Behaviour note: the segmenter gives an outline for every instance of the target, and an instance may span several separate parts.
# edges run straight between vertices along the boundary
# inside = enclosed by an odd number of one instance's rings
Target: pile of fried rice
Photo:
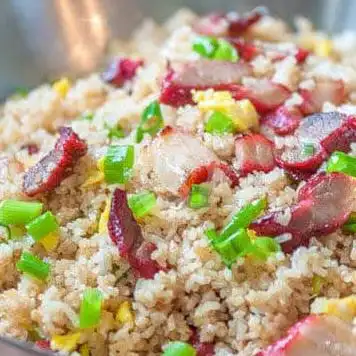
[[[325,173],[331,155],[337,151],[356,158],[356,34],[347,32],[332,36],[316,31],[308,20],[299,17],[295,22],[296,33],[282,20],[261,13],[208,15],[202,18],[183,8],[161,26],[148,19],[135,32],[129,42],[116,41],[111,48],[113,63],[105,73],[94,73],[83,79],[61,78],[53,84],[45,84],[27,93],[16,93],[3,104],[0,113],[0,201],[38,201],[55,216],[59,226],[52,249],[33,239],[24,226],[7,226],[0,230],[0,335],[34,343],[39,347],[74,356],[161,355],[174,340],[194,345],[197,355],[278,355],[263,350],[285,336],[295,323],[311,315],[335,316],[351,328],[356,318],[356,243],[354,230],[345,231],[345,225],[355,227],[352,213],[356,211],[356,184],[353,176],[344,172]],[[221,232],[240,210],[259,199],[266,199],[266,207],[246,230],[253,242],[261,236],[272,238],[278,248],[261,259],[245,252],[229,264],[207,236],[207,231]],[[134,146],[134,163],[126,182],[107,180],[103,159],[111,146]],[[80,328],[80,310],[84,292],[89,288],[97,289],[102,297],[100,320],[93,328]],[[211,58],[194,45],[202,35],[207,40],[223,38],[236,48],[237,58],[231,61]],[[16,266],[24,250],[50,265],[49,277],[40,281]],[[154,193],[154,206],[138,218],[129,210],[126,199],[144,192]],[[146,132],[138,138],[145,109],[157,103],[163,121],[156,130]],[[211,115],[218,111],[233,122],[231,130],[222,133],[206,128]],[[314,147],[310,159],[293,156],[306,131]],[[208,203],[197,208],[191,204],[192,185],[204,185]],[[78,152],[70,139],[83,146]]]

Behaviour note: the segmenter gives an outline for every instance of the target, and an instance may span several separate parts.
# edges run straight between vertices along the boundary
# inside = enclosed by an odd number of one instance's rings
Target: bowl
[[[356,1],[348,0],[302,0],[296,1],[274,0],[241,0],[237,1],[227,0],[206,0],[202,1],[182,0],[74,0],[2,0],[0,4],[0,44],[2,51],[0,58],[0,98],[4,98],[18,87],[33,87],[44,81],[52,80],[61,75],[81,76],[97,68],[102,61],[109,41],[113,38],[126,38],[145,17],[151,17],[156,21],[161,22],[181,7],[189,7],[200,14],[218,9],[245,12],[259,5],[266,5],[272,13],[291,23],[295,15],[304,15],[311,19],[317,27],[330,33],[349,29],[356,30],[356,23],[353,15],[356,11]],[[21,356],[39,354],[28,347],[13,341],[0,340],[0,355]]]
[[[274,0],[219,0],[192,1],[188,0],[75,0],[2,0],[0,6],[0,45],[3,50],[0,59],[0,99],[4,97],[20,87],[33,87],[45,81],[51,80],[63,74],[73,75],[82,75],[95,69],[102,60],[108,41],[115,37],[127,37],[145,17],[151,17],[160,22],[182,7],[189,7],[200,13],[219,9],[245,12],[259,5],[266,5],[271,12],[291,23],[295,15],[305,15],[315,22],[317,27],[329,32],[340,31],[346,29],[356,29],[356,24],[353,15],[356,9],[356,2],[351,0],[302,0],[296,1]]]

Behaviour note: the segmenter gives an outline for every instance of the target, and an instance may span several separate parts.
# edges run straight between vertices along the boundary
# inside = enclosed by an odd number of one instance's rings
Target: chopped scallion
[[[81,121],[82,120],[92,121],[94,117],[94,113],[90,112],[84,112],[80,117]]]
[[[199,36],[194,39],[192,49],[202,57],[211,59],[216,60],[220,60],[233,62],[237,62],[239,58],[238,52],[234,46],[230,44],[227,40],[223,39],[218,39],[214,37],[206,36]]]
[[[218,239],[219,236],[216,230],[212,228],[211,229],[207,229],[204,233],[208,238],[210,242],[214,242],[213,241]]]
[[[24,225],[28,223],[40,215],[42,211],[43,204],[39,202],[29,202],[13,200],[5,200],[0,203],[0,225]]]
[[[12,97],[17,98],[23,98],[27,97],[30,91],[28,88],[20,87],[18,88],[16,88],[14,93]]]
[[[235,126],[233,121],[230,117],[220,112],[216,111],[211,114],[211,115],[205,124],[204,128],[205,132],[207,132],[213,134],[221,135],[235,132]]]
[[[156,204],[156,197],[154,193],[150,192],[143,192],[145,193],[135,194],[131,195],[128,200],[128,204],[134,215],[139,218],[144,216],[148,214]]]
[[[304,157],[308,157],[312,156],[315,152],[315,148],[313,144],[309,143],[304,143],[302,149],[302,154]]]
[[[341,152],[337,151],[333,153],[328,161],[326,171],[329,172],[341,172],[351,176],[356,177],[356,158],[346,154],[346,153]]]
[[[343,231],[347,233],[356,233],[356,223],[352,223],[354,224],[345,224],[343,227]]]
[[[214,55],[218,47],[218,41],[216,38],[207,36],[197,36],[194,40],[192,48],[197,53],[201,56],[207,58],[212,58]]]
[[[100,323],[101,312],[103,297],[102,293],[96,289],[89,288],[84,291],[83,297],[80,308],[80,315],[79,320],[80,328],[90,328],[95,327]]]
[[[266,260],[273,253],[280,251],[280,245],[275,239],[268,237],[256,237],[253,231],[247,229],[250,224],[254,220],[266,209],[267,203],[267,198],[262,198],[248,204],[241,209],[238,213],[234,215],[230,223],[223,228],[222,232],[218,234],[215,229],[210,229],[204,232],[212,246],[219,254],[224,263],[229,267],[240,257],[247,256],[262,260]]]
[[[222,238],[226,238],[236,232],[240,228],[247,228],[251,223],[254,220],[266,209],[267,205],[267,198],[261,198],[250,203],[245,206],[233,216],[231,222],[222,230],[221,234]]]
[[[356,212],[352,212],[350,215],[346,224],[352,224],[356,223]]]
[[[47,212],[37,218],[26,225],[26,228],[29,234],[35,241],[39,241],[44,238],[51,233],[55,232],[59,229],[59,225],[55,216],[49,211],[47,211]]]
[[[268,237],[257,237],[257,238],[253,240],[250,246],[245,250],[245,254],[261,260],[265,260],[273,253],[280,251],[280,246],[276,240],[272,238]]]
[[[312,280],[312,291],[314,296],[315,296],[319,295],[322,289],[326,282],[326,280],[325,278],[320,276],[316,274],[314,274]]]
[[[209,198],[209,188],[204,184],[193,184],[188,198],[188,206],[193,209],[199,209],[208,206]]]
[[[32,277],[42,281],[46,280],[48,278],[50,271],[50,265],[32,254],[24,251],[21,256],[19,260],[16,264],[17,269],[22,272]]]
[[[222,238],[221,236],[216,240],[211,243],[215,249],[220,255],[225,264],[229,267],[236,261],[238,257],[242,257],[250,246],[251,244],[250,238],[246,230],[247,229],[238,229],[235,233],[226,238]]]
[[[195,348],[191,345],[185,342],[179,341],[175,341],[168,343],[163,353],[163,356],[196,356],[197,354]]]
[[[120,126],[115,126],[117,127],[109,128],[108,137],[109,138],[111,139],[116,138],[124,138],[125,136],[125,134],[123,128]]]
[[[104,173],[106,182],[110,184],[123,184],[127,182],[131,176],[133,164],[134,164],[134,147],[131,145],[118,145],[116,146],[110,146],[104,160]]]
[[[217,48],[214,54],[213,55],[213,59],[216,60],[220,60],[232,62],[234,63],[238,61],[239,57],[238,53],[235,47],[233,46],[227,41],[223,39],[219,39]]]
[[[156,135],[163,126],[164,122],[159,102],[155,100],[147,106],[143,112],[141,117],[141,121],[136,133],[136,141],[137,143],[141,142],[145,133],[147,133],[152,136]]]

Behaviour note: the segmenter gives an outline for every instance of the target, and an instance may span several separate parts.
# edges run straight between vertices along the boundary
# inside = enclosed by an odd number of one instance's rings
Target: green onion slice
[[[143,192],[143,193],[131,195],[128,200],[128,204],[134,215],[139,218],[144,216],[148,214],[156,204],[156,197],[154,193],[152,192]]]
[[[32,254],[24,251],[21,256],[19,260],[16,264],[17,269],[22,272],[36,279],[43,281],[47,279],[49,275],[50,271],[50,265]]]
[[[349,217],[347,222],[345,223],[348,224],[352,224],[356,223],[356,212],[352,212]]]
[[[26,228],[24,226],[20,226],[12,225],[8,228],[10,229],[10,233],[11,239],[18,239],[23,238],[26,233]]]
[[[313,296],[315,296],[319,295],[322,289],[326,282],[326,280],[325,278],[320,276],[316,274],[314,274],[312,280],[312,288]]]
[[[168,344],[163,353],[163,356],[196,356],[197,354],[195,348],[191,345],[185,342],[179,341],[175,341],[168,343]]]
[[[193,50],[201,56],[205,58],[213,58],[214,55],[218,47],[218,41],[216,38],[207,36],[198,36],[194,39],[193,43],[193,47],[192,45]]]
[[[279,252],[281,250],[280,246],[276,240],[272,238],[268,237],[257,237],[245,251],[245,255],[250,255],[256,258],[261,260],[265,260],[273,253]]]
[[[87,112],[83,113],[80,117],[81,120],[92,121],[94,117],[94,113],[90,112]]]
[[[216,111],[211,114],[211,115],[205,124],[204,127],[205,132],[213,134],[221,135],[235,132],[235,126],[232,119],[226,115],[220,112]]]
[[[23,98],[27,97],[30,91],[28,88],[21,87],[17,88],[16,87],[14,94],[11,96],[16,99],[17,98]]]
[[[130,145],[118,145],[116,146],[110,146],[104,160],[104,173],[106,182],[110,184],[123,184],[127,182],[131,176],[132,170],[134,163],[134,146]]]
[[[141,142],[145,133],[147,133],[153,136],[157,134],[164,124],[163,116],[162,115],[159,102],[155,100],[147,106],[143,112],[141,117],[141,121],[136,133],[136,141],[137,143]]]
[[[49,234],[58,230],[59,229],[59,225],[55,216],[49,211],[47,211],[47,212],[37,218],[25,226],[29,234],[35,241],[39,241],[43,238],[47,236]]]
[[[213,241],[218,241],[216,240],[220,237],[219,236],[217,232],[214,228],[210,228],[212,229],[207,229],[204,233],[207,237],[210,242],[213,243]]]
[[[329,172],[341,172],[351,176],[356,177],[356,158],[339,151],[335,151],[331,156],[327,163],[327,166],[326,171]]]
[[[354,224],[345,224],[342,229],[343,229],[344,232],[349,233],[356,233],[356,223],[352,223]]]
[[[97,327],[100,321],[103,297],[102,293],[96,289],[89,288],[84,291],[83,297],[80,308],[80,313],[79,320],[80,328],[86,329],[87,328]]]
[[[239,57],[238,53],[235,47],[233,46],[227,41],[223,39],[219,39],[217,48],[213,55],[213,60],[218,60],[227,61],[235,63],[238,61]]]
[[[304,157],[308,157],[312,156],[315,152],[315,146],[311,143],[304,143],[302,147],[302,154]]]
[[[117,126],[112,128],[108,128],[109,132],[108,133],[108,137],[109,139],[118,138],[123,138],[125,137],[125,133],[123,129],[120,125]]]
[[[39,202],[29,202],[13,200],[5,200],[0,203],[0,225],[24,225],[28,223],[40,215],[42,211],[43,204]]]
[[[244,256],[247,250],[251,245],[251,240],[248,234],[246,229],[238,229],[235,233],[226,238],[222,238],[221,236],[216,240],[212,242],[213,247],[219,254],[225,264],[229,267],[240,257]]]
[[[199,36],[194,39],[192,47],[193,51],[197,53],[202,57],[207,58],[214,60],[220,60],[224,61],[237,62],[239,58],[238,52],[234,46],[230,44],[227,40],[214,38],[209,36]]]
[[[250,203],[245,206],[233,216],[231,222],[222,230],[221,237],[224,239],[231,235],[235,232],[240,228],[247,228],[251,223],[254,220],[263,213],[267,206],[267,200],[265,197],[254,201]]]
[[[199,209],[208,206],[209,198],[209,188],[207,185],[203,184],[193,184],[191,188],[190,194],[188,198],[188,206],[193,209]]]

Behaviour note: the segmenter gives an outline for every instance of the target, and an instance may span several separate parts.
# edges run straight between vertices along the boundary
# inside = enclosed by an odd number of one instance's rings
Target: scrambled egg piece
[[[111,203],[110,199],[107,199],[105,208],[101,215],[99,220],[98,231],[100,233],[106,233],[107,231],[107,224],[109,219],[110,211],[110,207]]]
[[[74,351],[77,347],[81,335],[80,331],[75,333],[71,333],[66,335],[56,335],[52,337],[51,344],[51,348],[55,350],[58,350],[68,352]]]
[[[322,36],[316,34],[310,33],[311,34],[304,35],[299,38],[299,45],[303,48],[313,52],[318,56],[323,57],[329,57],[333,55],[333,44],[331,40],[327,38],[321,37]]]
[[[59,237],[57,232],[54,232],[49,234],[40,240],[40,242],[46,250],[48,252],[50,252],[54,250],[57,246],[59,241]]]
[[[89,349],[88,344],[83,344],[80,348],[80,355],[83,356],[90,356],[90,352]]]
[[[55,91],[63,98],[66,96],[71,86],[71,83],[69,79],[65,77],[64,77],[55,82],[52,86]]]
[[[248,99],[240,100],[234,100],[231,94],[227,91],[215,91],[210,89],[205,91],[195,91],[193,94],[193,99],[197,104],[198,108],[203,112],[218,111],[225,114],[231,118],[237,131],[243,132],[251,128],[258,128],[259,122],[259,116],[253,104]]]
[[[131,305],[129,301],[125,301],[120,305],[115,317],[116,321],[124,324],[126,323],[130,323],[134,322],[134,315],[131,309]]]
[[[324,40],[317,41],[316,45],[315,43],[314,52],[315,54],[321,57],[327,57],[331,56],[333,52],[333,48],[332,41],[328,39],[322,39]]]
[[[317,314],[326,314],[335,316],[341,319],[349,322],[353,320],[354,317],[356,317],[356,295],[352,295],[344,298],[334,298],[330,299],[324,298],[317,298],[314,302],[311,309],[312,313]]]
[[[97,169],[94,169],[89,176],[81,186],[82,188],[86,188],[94,185],[99,184],[103,182],[105,178],[104,171],[104,157],[100,159],[99,159],[97,163]]]

